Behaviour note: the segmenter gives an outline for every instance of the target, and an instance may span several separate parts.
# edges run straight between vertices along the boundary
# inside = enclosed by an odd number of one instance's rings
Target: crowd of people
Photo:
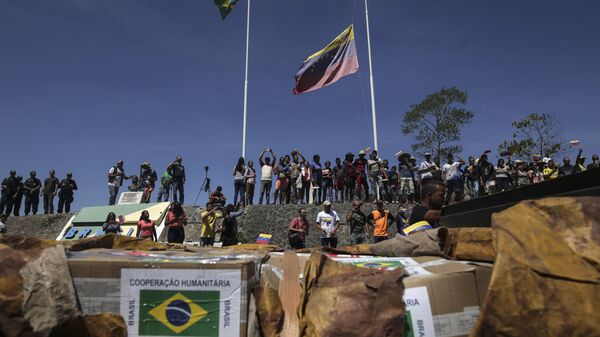
[[[38,213],[38,209],[41,195],[43,202],[44,214],[54,214],[54,199],[58,195],[58,202],[57,213],[70,212],[72,202],[74,201],[74,193],[78,188],[77,184],[73,178],[71,172],[66,172],[66,178],[61,180],[57,178],[53,169],[51,169],[48,176],[43,183],[37,177],[36,171],[31,171],[28,179],[24,181],[22,176],[18,175],[15,170],[11,170],[8,177],[3,179],[1,188],[0,213],[9,216],[9,215],[20,216],[21,205],[24,203],[24,214],[29,215],[30,213],[34,215]]]

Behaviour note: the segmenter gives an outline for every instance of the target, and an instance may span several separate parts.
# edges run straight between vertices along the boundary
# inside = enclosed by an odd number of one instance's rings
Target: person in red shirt
[[[156,242],[158,241],[156,232],[155,223],[154,221],[150,219],[149,212],[145,209],[141,214],[139,221],[137,225],[137,229],[138,237],[142,239],[149,239]]]
[[[167,216],[167,221],[166,225],[168,226],[167,241],[170,243],[183,243],[185,238],[185,231],[183,226],[187,226],[187,218],[185,213],[181,204],[177,202],[173,202],[170,210]]]
[[[295,249],[300,249],[305,248],[306,236],[309,231],[309,223],[306,218],[306,210],[302,208],[299,211],[299,215],[293,219],[289,227],[288,237],[290,245]]]

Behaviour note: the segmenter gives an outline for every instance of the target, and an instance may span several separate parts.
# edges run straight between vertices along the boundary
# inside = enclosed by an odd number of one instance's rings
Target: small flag
[[[569,142],[570,148],[579,147],[580,145],[580,141],[578,140],[572,140]]]
[[[354,34],[353,25],[350,25],[329,44],[321,50],[308,57],[303,63],[295,77],[295,83],[294,94],[298,94],[315,90],[334,83],[344,76],[357,72],[359,68],[356,48],[354,38]]]
[[[269,244],[271,241],[272,235],[270,234],[266,234],[260,233],[256,241],[257,244]]]
[[[231,11],[234,8],[235,4],[238,0],[214,0],[214,4],[216,5],[220,12],[223,21],[226,17]]]

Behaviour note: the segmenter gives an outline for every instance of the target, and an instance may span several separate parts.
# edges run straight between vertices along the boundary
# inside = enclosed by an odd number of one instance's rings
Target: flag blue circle
[[[175,326],[181,326],[185,324],[190,320],[191,316],[191,310],[189,304],[182,300],[175,300],[169,304],[166,309],[166,315],[167,321],[171,324]]]

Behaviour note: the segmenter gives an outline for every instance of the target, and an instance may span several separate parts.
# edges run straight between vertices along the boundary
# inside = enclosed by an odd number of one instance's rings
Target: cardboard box
[[[121,314],[125,320],[128,330],[128,336],[246,336],[248,308],[249,290],[257,279],[255,267],[257,260],[248,255],[207,256],[194,253],[172,252],[141,252],[97,249],[81,252],[73,252],[68,254],[68,263],[80,304],[84,315],[107,311]]]

